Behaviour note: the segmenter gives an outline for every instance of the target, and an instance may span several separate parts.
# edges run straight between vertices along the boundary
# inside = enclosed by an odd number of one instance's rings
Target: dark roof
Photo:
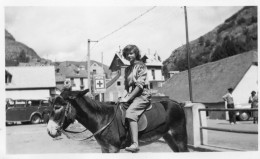
[[[257,62],[257,51],[250,51],[245,53],[240,54],[227,58],[214,62],[212,62],[202,65],[196,67],[191,69],[191,76],[192,86],[193,102],[210,103],[215,103],[222,102],[222,96],[226,93],[227,89],[231,87],[235,88],[240,81],[248,70],[251,65],[255,65]],[[169,79],[165,83],[162,88],[159,89],[159,92],[164,94],[172,99],[179,101],[189,101],[189,94],[188,71],[184,71],[174,75]]]
[[[64,82],[66,79],[65,75],[58,73],[55,74],[56,82]]]
[[[67,67],[64,63],[60,64],[62,65],[56,66],[56,70],[59,69],[59,73],[60,73],[66,77],[69,78],[87,78],[87,71],[85,70],[78,70],[80,69],[76,66],[72,64],[67,65]]]

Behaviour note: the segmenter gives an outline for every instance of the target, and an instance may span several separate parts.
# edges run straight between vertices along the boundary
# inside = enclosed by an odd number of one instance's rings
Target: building
[[[64,83],[64,81],[68,79],[71,80],[72,86],[72,90],[82,90],[88,88],[88,81],[87,72],[84,67],[78,67],[72,64],[67,65],[63,63],[62,63],[58,66],[56,66],[55,71],[56,81],[57,87],[59,91],[62,90]]]
[[[55,68],[55,72],[57,89],[60,91],[63,87],[65,79],[66,80],[71,80],[72,84],[72,90],[83,90],[89,88],[88,85],[88,73],[86,69],[86,63],[77,65],[69,62],[63,62],[56,66]],[[91,80],[93,80],[93,75],[105,75],[103,67],[97,62],[91,60],[90,71]]]
[[[92,61],[90,67],[90,72],[94,75],[104,75],[105,74],[104,70],[102,66],[99,65],[101,64],[96,63],[98,62]]]
[[[258,80],[257,76],[258,72],[258,66],[257,51],[250,51],[244,53],[229,57],[218,61],[207,63],[203,65],[198,66],[191,69],[191,80],[192,86],[193,102],[201,103],[205,104],[209,108],[225,108],[225,104],[222,98],[223,95],[227,93],[227,89],[231,87],[234,89],[233,94],[235,105],[244,105],[248,104],[248,99],[252,90],[258,91]],[[190,101],[189,90],[188,71],[183,71],[175,74],[165,82],[163,86],[159,90],[159,92],[179,102]],[[225,112],[210,111],[212,112],[208,112],[209,117],[213,119],[225,119],[226,115]]]
[[[117,52],[119,53],[116,53],[113,59],[109,68],[112,72],[112,76],[111,74],[112,79],[106,83],[106,90],[104,98],[105,101],[117,101],[118,99],[124,91],[125,88],[124,83],[124,75],[126,67],[130,65],[129,61],[125,60],[121,52]],[[148,71],[148,76],[149,86],[147,86],[151,89],[152,93],[156,93],[159,87],[161,87],[163,82],[164,82],[164,78],[162,75],[162,63],[160,60],[159,56],[155,53],[156,54],[147,54],[142,57],[142,59],[146,64]]]
[[[54,66],[40,66],[38,67],[6,67],[5,70],[5,82],[6,98],[19,99],[45,99],[55,94],[55,89],[56,85],[55,80],[55,73]]]

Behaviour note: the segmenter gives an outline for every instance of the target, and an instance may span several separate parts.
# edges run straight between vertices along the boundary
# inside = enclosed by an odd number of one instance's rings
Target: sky
[[[180,6],[156,6],[154,9],[153,6],[114,6],[109,6],[13,6],[7,6],[4,8],[5,18],[5,28],[13,35],[16,40],[25,44],[36,52],[40,57],[56,61],[64,61],[68,60],[77,61],[87,61],[88,39],[96,42],[90,42],[90,55],[91,59],[101,62],[103,52],[103,64],[110,65],[115,53],[129,44],[134,44],[138,46],[142,55],[149,53],[153,53],[157,52],[163,60],[167,59],[175,49],[186,43],[184,8]],[[218,7],[210,6],[199,7],[191,6],[187,8],[189,39],[191,41],[196,39],[210,31],[220,24],[226,19],[243,7],[241,6],[222,6]],[[131,20],[132,22],[126,26]]]

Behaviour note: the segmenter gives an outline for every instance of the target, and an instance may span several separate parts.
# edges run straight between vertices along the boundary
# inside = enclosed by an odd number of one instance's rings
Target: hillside
[[[41,59],[33,49],[20,42],[16,41],[14,37],[6,30],[5,31],[5,58],[6,66],[17,66],[18,64],[18,62],[28,62],[32,59],[36,59],[40,60]]]
[[[248,51],[253,50],[257,50],[257,6],[248,6],[244,7],[236,13],[227,19],[221,24],[209,32],[195,40],[190,42],[191,68],[205,63],[210,62],[216,61],[224,58]],[[182,71],[187,69],[186,44],[174,50],[171,54],[170,57],[163,62],[163,73],[166,78],[169,77],[168,71]]]
[[[47,59],[41,58],[33,49],[20,42],[16,41],[12,34],[10,34],[6,29],[5,31],[5,65],[8,66],[16,66],[20,63],[18,62],[22,62],[26,63],[29,62],[33,59],[37,59],[37,61],[42,62],[49,60]],[[75,66],[84,65],[86,66],[88,64],[85,62],[67,61],[66,62],[70,64],[74,64]],[[106,65],[103,65],[104,69],[106,73],[108,78],[110,78],[111,71],[107,68],[110,68]],[[91,60],[91,63],[95,62],[99,64],[101,66],[102,64],[99,62]],[[55,62],[52,64],[56,65],[54,64],[65,63],[63,62]]]

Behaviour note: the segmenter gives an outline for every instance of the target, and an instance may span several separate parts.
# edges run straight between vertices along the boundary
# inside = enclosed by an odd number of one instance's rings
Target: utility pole
[[[90,42],[99,42],[97,41],[91,41],[89,38],[88,40],[88,63],[87,61],[88,67],[88,82],[89,92],[92,93],[91,86],[90,70]]]
[[[102,65],[102,69],[104,72],[103,63],[103,52],[101,52],[101,59]]]
[[[103,72],[102,76],[104,76],[104,72],[103,63],[103,52],[101,52],[101,56],[102,68],[102,72]],[[104,93],[99,93],[99,98],[100,102],[103,102],[103,99]]]
[[[189,41],[188,32],[188,28],[187,15],[186,6],[184,6],[185,21],[186,33],[186,47],[187,55],[188,69],[188,73],[189,87],[190,101],[193,102],[192,89],[191,77],[190,64],[190,54]]]

